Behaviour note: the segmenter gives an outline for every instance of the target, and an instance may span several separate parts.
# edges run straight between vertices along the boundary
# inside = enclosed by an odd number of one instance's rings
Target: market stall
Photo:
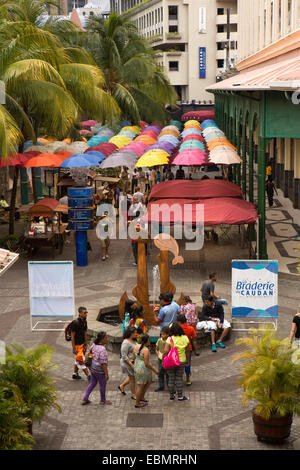
[[[68,213],[68,206],[60,204],[57,200],[50,198],[44,198],[31,206],[28,210],[28,224],[24,235],[25,237],[25,243],[30,247],[31,254],[35,251],[42,247],[48,247],[52,249],[53,258],[55,258],[55,251],[58,247],[60,255],[63,252],[65,231],[67,227],[67,223],[62,223],[61,217],[62,213]]]

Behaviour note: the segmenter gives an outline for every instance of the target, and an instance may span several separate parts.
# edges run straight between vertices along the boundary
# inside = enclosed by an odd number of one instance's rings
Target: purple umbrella
[[[164,150],[171,155],[174,149],[174,145],[168,142],[157,142],[149,147],[148,150],[155,149],[159,149]]]

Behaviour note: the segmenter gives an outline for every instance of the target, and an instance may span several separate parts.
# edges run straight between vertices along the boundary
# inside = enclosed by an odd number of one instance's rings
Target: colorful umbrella
[[[222,139],[226,138],[226,137],[222,131],[216,131],[214,132],[212,131],[205,136],[205,140],[207,144],[213,140],[217,138],[222,138]]]
[[[202,133],[205,138],[205,134],[206,135],[211,132],[224,132],[222,131],[217,127],[211,126],[204,128],[202,132]]]
[[[172,135],[165,135],[163,136],[158,138],[158,141],[163,141],[161,142],[165,141],[170,142],[174,144],[176,147],[179,143],[179,139]]]
[[[116,150],[119,148],[114,144],[110,142],[105,142],[93,147],[90,147],[85,151],[82,153],[86,153],[89,151],[98,151],[102,153],[107,156],[111,154]]]
[[[173,125],[176,126],[180,131],[182,127],[182,123],[179,121],[175,120],[171,120],[170,123],[170,125]]]
[[[146,126],[147,128],[148,124],[144,121],[140,121],[140,127],[142,131]]]
[[[162,130],[158,137],[159,138],[166,135],[171,135],[177,138],[178,138],[180,134],[179,135],[179,131],[170,130],[170,129],[168,130]]]
[[[73,153],[69,151],[57,151],[59,152],[55,152],[55,156],[56,155],[64,161],[65,160],[73,155]]]
[[[165,126],[162,130],[162,131],[166,130],[170,130],[168,129],[172,130],[177,131],[179,134],[180,132],[177,126],[173,125],[167,125],[169,126]]]
[[[124,136],[117,135],[113,137],[109,140],[109,142],[114,144],[119,148],[120,148],[130,143],[131,141],[132,140]]]
[[[148,149],[148,145],[146,143],[142,142],[137,142],[135,141],[119,149],[119,151],[126,150],[131,150],[135,152],[140,156],[142,156],[146,151]]]
[[[77,157],[73,155],[64,161],[60,164],[60,167],[65,168],[73,168],[87,167],[95,166],[89,162],[86,158],[82,157]]]
[[[184,128],[189,125],[201,126],[200,125],[200,124],[198,120],[187,120],[184,125]]]
[[[88,127],[95,126],[99,123],[97,121],[93,120],[89,120],[81,122],[81,125],[85,127]]]
[[[210,151],[217,147],[221,145],[229,146],[230,147],[234,150],[236,151],[237,150],[227,139],[218,138],[211,140],[207,145],[207,146]]]
[[[203,165],[208,163],[207,153],[200,151],[196,151],[193,149],[194,150],[181,152],[173,159],[172,165],[181,166],[190,166]]]
[[[162,150],[158,149],[154,149],[154,150],[147,151],[142,157],[141,156],[135,166],[138,167],[149,167],[161,165],[168,164],[169,160],[168,159],[169,156],[168,153]]]
[[[87,143],[78,141],[76,141],[69,145],[68,150],[68,151],[72,151],[74,153],[82,153],[89,148],[89,145]]]
[[[121,150],[123,151],[119,151],[108,157],[101,163],[100,168],[112,168],[124,166],[129,167],[127,168],[133,167],[139,158],[139,155],[135,152],[131,150]]]
[[[90,146],[94,146],[100,144],[98,143],[108,142],[109,140],[109,138],[104,136],[100,136],[96,135],[98,136],[94,136],[86,142]]]
[[[111,129],[106,128],[101,130],[96,134],[99,136],[103,136],[108,138],[109,139],[115,135],[115,131],[114,133]]]
[[[17,154],[12,154],[10,155],[6,158],[0,158],[0,167],[13,166],[22,166],[27,163],[27,161],[32,157],[28,154],[16,153]]]
[[[237,152],[232,149],[231,147],[225,146],[218,146],[210,152],[210,156],[209,154],[210,161],[216,164],[224,164],[228,165],[233,164],[237,164],[241,163],[241,159],[237,153]]]
[[[182,138],[186,137],[188,135],[194,134],[201,135],[201,131],[197,129],[188,129],[184,130],[181,134]]]
[[[24,167],[58,167],[60,166],[62,162],[62,158],[58,156],[55,154],[46,153],[42,153],[37,156],[31,158],[25,163]]]
[[[26,150],[24,150],[24,153],[35,151],[39,151],[41,154],[44,150],[44,146],[42,145],[33,145],[29,147],[28,146]]]
[[[203,135],[195,134],[190,134],[188,135],[183,138],[183,142],[192,141],[199,141],[204,143],[205,141],[205,139],[201,136]]]
[[[165,151],[170,155],[172,154],[174,150],[174,146],[172,143],[168,142],[157,142],[149,147],[148,150],[160,149]]]
[[[141,135],[134,139],[135,142],[143,142],[147,144],[148,146],[157,142],[157,139],[147,135]]]
[[[101,161],[105,159],[106,158],[108,158],[104,154],[98,151],[89,151],[85,153],[82,155],[87,156],[94,156],[98,158],[98,161]]]
[[[193,148],[197,148],[202,150],[205,151],[205,146],[202,142],[198,141],[189,141],[184,143],[180,146],[179,151],[186,149]]]

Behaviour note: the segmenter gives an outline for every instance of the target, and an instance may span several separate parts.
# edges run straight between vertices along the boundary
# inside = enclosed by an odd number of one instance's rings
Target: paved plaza
[[[149,405],[140,411],[135,408],[128,389],[125,397],[116,389],[123,378],[119,363],[119,355],[109,351],[109,366],[108,399],[114,402],[112,406],[103,407],[99,405],[99,391],[97,387],[90,396],[92,402],[89,406],[81,407],[81,400],[87,384],[86,380],[72,381],[73,359],[70,343],[65,341],[63,332],[30,332],[27,261],[21,258],[0,280],[2,307],[0,315],[1,327],[1,338],[8,342],[21,343],[27,348],[45,342],[54,349],[54,361],[58,366],[54,373],[63,413],[53,411],[39,424],[34,424],[34,435],[38,450],[108,450],[112,449],[175,450],[253,450],[300,449],[300,419],[295,417],[290,438],[281,447],[258,442],[254,434],[251,415],[251,405],[245,410],[242,405],[240,388],[236,385],[241,363],[231,361],[238,351],[234,340],[242,334],[234,331],[226,344],[226,349],[213,354],[208,344],[201,346],[199,357],[192,357],[192,385],[184,390],[190,401],[185,403],[171,402],[167,391],[156,393],[157,380],[152,384],[148,393]],[[93,251],[89,253],[88,267],[74,269],[76,306],[84,305],[93,312],[95,308],[116,304],[125,289],[129,296],[136,281],[136,268],[131,265],[133,261],[130,240],[111,241],[110,259],[102,263],[100,256],[100,244],[91,232],[89,238]],[[237,228],[233,228],[229,238],[220,236],[219,244],[206,243],[204,249],[198,252],[184,252],[185,263],[171,268],[171,279],[177,287],[176,297],[182,291],[191,296],[192,300],[200,305],[200,284],[212,270],[218,271],[219,276],[215,292],[231,301],[231,258],[248,258],[248,249],[240,247],[240,236]],[[280,259],[279,292],[279,329],[285,337],[289,333],[293,316],[300,301],[299,278],[288,271],[287,264],[296,263],[296,258],[280,257],[280,253],[274,251],[269,254],[270,259]],[[71,243],[57,259],[75,260],[75,247],[71,236]],[[150,295],[152,290],[151,270],[156,262],[157,249],[152,246],[148,259],[148,266],[150,282]],[[286,202],[279,196],[273,209],[268,209],[268,219],[271,210],[275,213]],[[45,250],[40,252],[37,259],[44,260],[50,259],[50,253]],[[269,239],[272,250],[276,250],[276,243]],[[153,353],[150,360],[156,366],[156,357]],[[231,320],[228,306],[225,311],[226,317]],[[273,235],[268,229],[268,238]]]

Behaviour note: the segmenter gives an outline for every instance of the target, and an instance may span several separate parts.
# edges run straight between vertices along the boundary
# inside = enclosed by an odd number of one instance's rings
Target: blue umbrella
[[[64,161],[60,166],[60,167],[65,168],[71,168],[88,167],[95,166],[91,163],[85,158],[81,156],[76,156],[76,154],[75,154]]]
[[[84,153],[84,157],[85,159],[87,155],[96,157],[100,163],[102,161],[107,157],[102,153],[100,152],[93,150],[95,151],[89,151]]]
[[[174,144],[176,147],[179,143],[179,139],[172,135],[164,135],[158,138],[159,143],[160,142],[170,142]]]
[[[32,146],[35,145],[44,146],[43,145],[43,144],[37,141],[36,144],[34,144],[32,140],[29,140],[25,142],[24,145],[23,150],[25,153],[26,149],[27,149]]]
[[[187,129],[181,133],[181,135],[183,138],[188,135],[195,134],[202,135],[200,131],[198,129],[194,128],[190,128],[188,129]]]

